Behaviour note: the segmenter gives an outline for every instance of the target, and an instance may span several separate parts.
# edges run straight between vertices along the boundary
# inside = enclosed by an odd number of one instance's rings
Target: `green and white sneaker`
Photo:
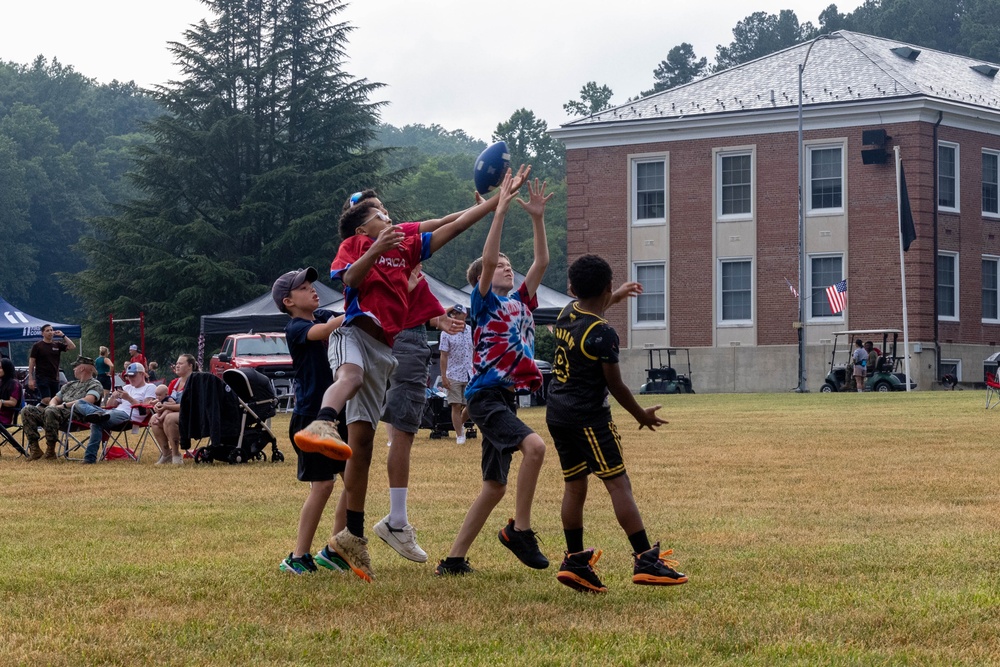
[[[322,550],[315,555],[315,563],[320,566],[335,572],[347,572],[351,570],[350,566],[336,553],[330,550],[328,546],[324,546]]]
[[[284,572],[288,572],[297,575],[314,573],[317,572],[317,567],[311,554],[307,553],[300,557],[294,557],[292,552],[279,565],[279,569]]]

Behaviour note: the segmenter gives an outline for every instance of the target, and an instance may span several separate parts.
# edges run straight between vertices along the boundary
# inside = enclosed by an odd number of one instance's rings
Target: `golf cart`
[[[691,370],[689,350],[685,348],[652,348],[648,350],[649,356],[649,365],[647,369],[647,382],[640,387],[640,394],[668,394],[695,393],[692,387],[691,379]],[[675,368],[674,358],[679,359],[682,352],[685,357],[687,368],[687,374],[678,374]],[[666,359],[664,365],[664,355]]]
[[[820,391],[824,393],[845,391],[852,371],[851,355],[854,348],[854,341],[859,338],[863,340],[872,339],[877,342],[878,336],[882,339],[881,351],[874,368],[868,367],[864,387],[865,391],[887,392],[894,391],[906,391],[907,376],[899,370],[904,358],[897,355],[897,347],[898,339],[902,332],[894,329],[880,329],[876,330],[861,330],[834,332],[834,343],[831,355],[830,371]],[[916,383],[910,380],[910,389],[916,389]],[[838,361],[838,351],[841,355]]]

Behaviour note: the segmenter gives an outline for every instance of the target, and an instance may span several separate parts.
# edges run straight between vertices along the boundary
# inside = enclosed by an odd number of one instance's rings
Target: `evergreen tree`
[[[640,94],[640,98],[687,83],[704,74],[708,67],[707,58],[697,59],[692,45],[685,42],[672,48],[668,53],[667,59],[661,62],[654,71],[654,87]]]
[[[571,100],[563,105],[564,110],[570,115],[579,116],[590,116],[610,108],[610,100],[614,93],[607,85],[598,86],[596,82],[590,81],[581,88],[579,100]]]
[[[718,45],[715,71],[720,71],[767,55],[814,37],[816,31],[810,22],[800,24],[793,10],[781,10],[778,15],[756,12],[739,21],[733,30],[734,40],[727,46]]]
[[[379,185],[383,151],[368,149],[377,129],[377,105],[368,98],[381,85],[350,77],[342,68],[350,25],[333,21],[346,5],[339,0],[203,0],[215,17],[192,26],[185,34],[185,42],[170,45],[185,78],[156,88],[155,97],[168,113],[148,124],[153,141],[137,148],[136,170],[130,176],[143,195],[127,202],[117,215],[100,218],[94,222],[96,236],[82,243],[91,265],[70,283],[84,299],[90,312],[132,316],[141,309],[147,313],[147,336],[161,355],[192,350],[201,315],[225,310],[265,291],[277,274],[311,264],[324,273],[339,243],[337,224],[343,202],[354,191]]]

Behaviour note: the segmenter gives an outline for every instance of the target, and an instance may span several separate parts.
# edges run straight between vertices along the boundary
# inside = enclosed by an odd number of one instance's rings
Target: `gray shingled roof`
[[[825,38],[801,44],[651,96],[567,123],[564,128],[628,121],[679,119],[752,110],[763,110],[796,107],[798,103],[798,67],[813,43],[803,75],[803,106],[910,97],[937,98],[1000,111],[1000,81],[971,69],[977,65],[991,64],[983,61],[924,48],[898,41],[847,31],[838,31]],[[919,57],[912,61],[894,53],[891,49],[902,46],[920,50]]]

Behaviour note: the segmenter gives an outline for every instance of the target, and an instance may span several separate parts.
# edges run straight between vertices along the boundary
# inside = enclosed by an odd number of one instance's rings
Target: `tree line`
[[[443,215],[473,204],[472,164],[486,142],[436,125],[388,126],[379,121],[378,83],[348,74],[344,65],[352,26],[338,20],[343,0],[205,0],[209,17],[190,27],[170,49],[184,76],[145,91],[130,83],[99,84],[55,60],[38,59],[29,65],[0,64],[0,294],[43,318],[83,322],[88,341],[107,340],[107,313],[125,318],[147,313],[147,349],[161,359],[194,349],[200,316],[231,308],[265,292],[276,275],[291,268],[313,264],[323,275],[338,246],[337,222],[343,202],[353,191],[376,187],[396,220],[419,220]],[[653,88],[636,94],[649,95],[838,29],[855,30],[996,61],[1000,31],[989,0],[871,0],[846,15],[831,4],[820,16],[819,27],[800,22],[793,11],[751,14],[735,25],[731,44],[718,46],[712,67],[685,42],[673,47],[653,71]],[[499,122],[489,140],[506,140],[514,163],[529,162],[557,195],[547,210],[551,262],[544,283],[565,289],[565,168],[563,147],[547,134],[547,122],[526,108]],[[428,273],[461,287],[467,263],[479,253],[488,227],[484,222],[428,260]],[[530,221],[517,206],[511,210],[504,246],[516,269],[531,264]],[[608,86],[589,81],[565,107],[569,114],[588,115],[609,107],[614,93]]]

